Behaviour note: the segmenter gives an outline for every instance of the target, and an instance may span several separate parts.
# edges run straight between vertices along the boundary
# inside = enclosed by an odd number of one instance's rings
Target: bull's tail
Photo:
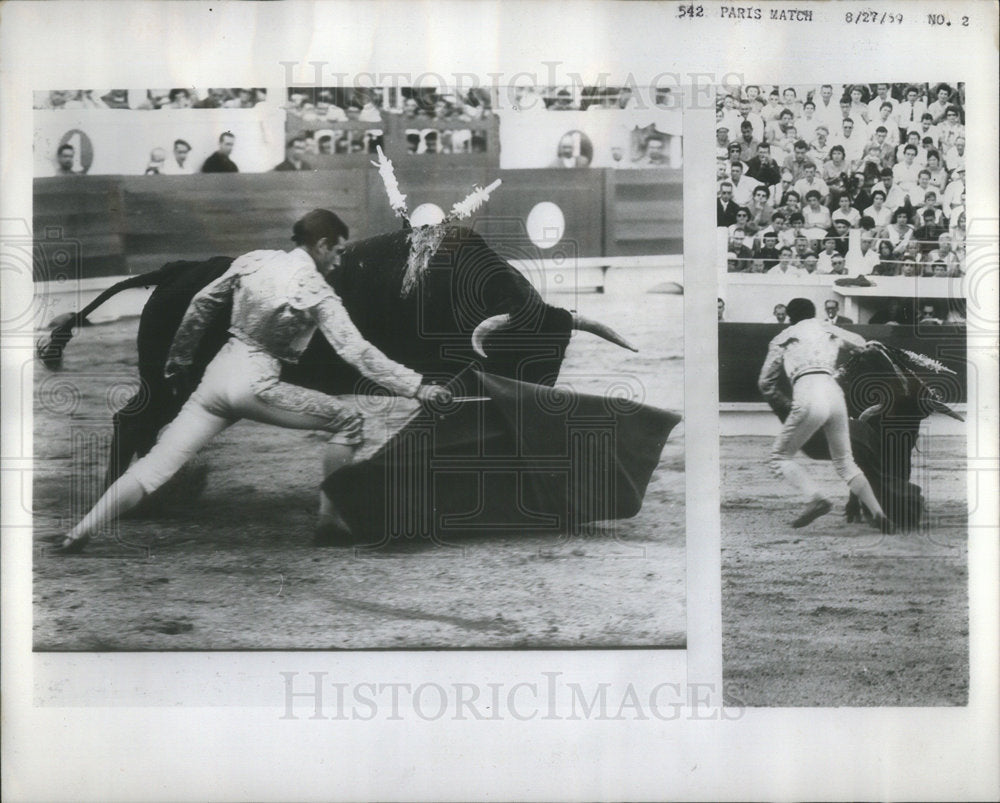
[[[140,287],[154,286],[160,284],[169,273],[172,265],[167,265],[162,268],[143,274],[127,278],[113,285],[101,293],[91,302],[78,312],[65,313],[54,318],[49,324],[50,332],[36,342],[36,353],[47,369],[55,370],[61,367],[65,347],[73,337],[75,329],[85,324],[88,316],[104,303],[117,294],[125,290]]]

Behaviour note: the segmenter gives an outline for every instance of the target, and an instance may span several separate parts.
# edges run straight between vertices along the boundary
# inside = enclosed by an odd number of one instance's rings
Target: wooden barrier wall
[[[967,401],[967,380],[966,329],[964,325],[924,325],[920,326],[856,325],[843,327],[869,340],[877,340],[886,344],[926,355],[939,361],[956,372],[956,376],[942,381],[940,388],[949,403],[963,403]],[[764,402],[757,388],[758,373],[766,357],[769,341],[784,328],[777,324],[748,324],[723,322],[718,325],[719,383],[719,399],[721,403],[746,402]]]
[[[87,176],[38,178],[34,183],[35,280],[46,281],[144,273],[175,259],[200,259],[219,254],[234,255],[261,248],[287,248],[293,221],[312,208],[325,207],[342,216],[355,239],[389,231],[400,225],[388,206],[380,177],[373,168],[360,167],[302,173],[230,174],[199,174],[187,176]],[[439,156],[420,163],[410,160],[396,171],[412,212],[421,203],[435,203],[446,212],[478,183],[481,187],[499,177],[504,182],[471,225],[497,247],[515,246],[520,258],[544,258],[552,256],[606,257],[681,253],[681,172],[667,169],[637,170],[584,169],[501,170],[484,166],[456,166]],[[558,248],[538,249],[524,234],[524,221],[533,207],[544,200],[557,204],[565,217],[565,231]],[[57,264],[47,256],[55,243],[73,242],[81,257],[71,266]]]

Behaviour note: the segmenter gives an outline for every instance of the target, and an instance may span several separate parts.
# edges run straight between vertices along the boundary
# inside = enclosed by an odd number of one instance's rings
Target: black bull
[[[880,344],[875,344],[848,361],[838,375],[848,408],[851,445],[855,461],[867,478],[890,521],[899,529],[911,529],[919,526],[924,510],[922,488],[911,481],[913,450],[916,446],[922,421],[932,413],[938,412],[963,420],[943,402],[930,372],[922,369],[902,350]],[[801,449],[810,459],[830,460],[828,445],[821,429]],[[851,493],[845,512],[849,521],[860,521],[863,513],[859,500]],[[774,411],[783,422],[788,415],[790,408],[771,403]],[[790,387],[786,387],[786,396],[790,396]]]
[[[350,243],[330,281],[362,335],[390,357],[435,380],[447,380],[472,363],[493,374],[550,386],[556,381],[573,328],[586,329],[622,345],[628,345],[607,328],[545,303],[526,278],[469,229],[451,227],[410,294],[400,293],[410,248],[410,234],[401,231]],[[134,455],[144,455],[154,444],[158,431],[177,414],[186,397],[174,394],[162,376],[172,338],[194,294],[226,271],[234,259],[220,256],[203,261],[175,261],[156,271],[128,279],[108,289],[83,310],[56,318],[49,336],[38,344],[38,354],[48,368],[57,368],[75,327],[86,322],[86,316],[114,294],[130,287],[156,286],[141,315],[137,338],[140,390],[114,416],[114,433],[106,478],[108,485],[122,474]],[[371,391],[376,388],[334,352],[324,337],[317,333],[298,364],[283,366],[282,380],[334,395]],[[196,381],[228,337],[229,314],[220,314],[205,331],[191,371]],[[488,358],[475,353],[471,339],[478,326]],[[482,327],[483,321],[495,320],[506,315],[501,326]]]

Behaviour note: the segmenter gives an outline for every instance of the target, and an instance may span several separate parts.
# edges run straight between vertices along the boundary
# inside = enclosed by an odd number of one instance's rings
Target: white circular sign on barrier
[[[445,213],[438,205],[431,203],[425,203],[418,206],[409,216],[411,226],[415,227],[427,225],[435,225],[441,223],[445,217]]]
[[[561,239],[565,231],[565,219],[561,208],[553,202],[540,202],[531,209],[526,221],[527,232],[532,242],[540,248],[547,249],[555,246]]]

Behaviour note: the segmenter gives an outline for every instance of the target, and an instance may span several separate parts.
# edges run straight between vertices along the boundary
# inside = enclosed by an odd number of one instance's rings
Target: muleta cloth
[[[454,538],[495,534],[571,534],[581,523],[632,517],[640,510],[647,486],[672,429],[682,418],[677,414],[627,400],[576,393],[568,389],[538,385],[483,373],[469,368],[447,385],[457,399],[449,405],[423,408],[369,459],[346,467],[327,478],[322,486],[351,528],[357,544],[377,546],[409,538],[445,543]]]

